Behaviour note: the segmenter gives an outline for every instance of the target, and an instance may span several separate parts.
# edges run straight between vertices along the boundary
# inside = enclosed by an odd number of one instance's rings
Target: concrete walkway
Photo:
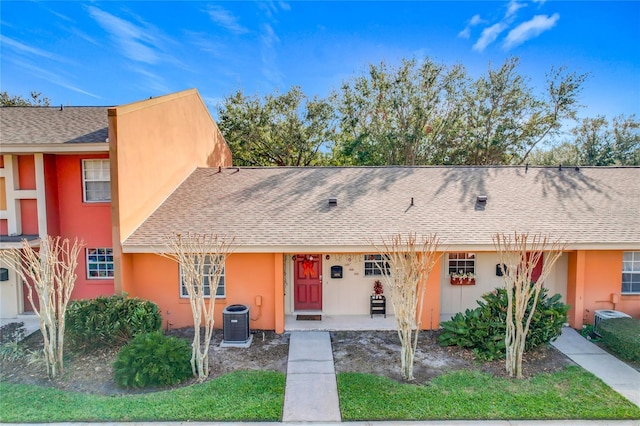
[[[564,327],[561,335],[552,345],[562,352],[568,357],[583,368],[596,376],[613,389],[635,404],[640,407],[640,372],[634,369],[581,336],[577,331],[568,327]]]
[[[332,348],[329,333],[317,331],[291,332],[290,337],[283,416],[283,422],[340,422],[341,418]]]

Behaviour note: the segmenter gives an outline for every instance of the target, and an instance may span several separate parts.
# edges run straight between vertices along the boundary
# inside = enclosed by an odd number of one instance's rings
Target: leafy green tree
[[[50,106],[50,99],[47,97],[42,97],[40,92],[31,91],[29,97],[23,97],[19,95],[10,95],[7,91],[2,91],[0,94],[0,106]]]
[[[219,115],[218,125],[233,154],[234,164],[245,166],[302,166],[319,165],[324,163],[324,152],[328,150],[334,135],[333,125],[334,115],[330,102],[316,98],[310,99],[304,95],[299,87],[293,87],[285,94],[268,95],[261,99],[257,96],[246,96],[240,90],[226,98],[218,111]]]
[[[366,74],[346,83],[334,97],[339,115],[340,130],[333,160],[340,164],[386,165],[443,164],[523,164],[531,152],[540,142],[559,133],[563,121],[575,118],[578,96],[587,75],[566,72],[564,68],[554,69],[548,74],[545,92],[541,94],[534,93],[527,80],[518,70],[519,62],[518,58],[509,58],[497,69],[489,68],[487,75],[474,80],[468,77],[463,67],[458,65],[449,68],[428,59],[422,61],[404,60],[396,69],[383,63],[377,66],[372,65]]]
[[[419,64],[415,59],[409,60],[404,59],[396,69],[384,63],[370,66],[367,73],[344,84],[333,97],[339,115],[340,131],[333,158],[337,164],[354,165],[434,164],[446,161],[447,145],[456,139],[455,131],[461,125],[463,92],[466,82],[463,68],[458,65],[449,68],[426,59]]]
[[[508,59],[497,69],[489,69],[487,76],[483,76],[474,81],[467,93],[466,106],[466,124],[463,128],[465,143],[452,153],[453,163],[478,165],[497,164],[523,164],[533,149],[543,140],[558,135],[564,120],[575,119],[577,107],[577,99],[586,76],[582,74],[568,73],[563,68],[553,69],[547,76],[546,94],[538,95],[534,93],[526,78],[518,72],[519,59],[513,57]]]
[[[568,165],[601,166],[618,165],[627,166],[640,165],[640,123],[634,115],[628,116],[621,115],[616,117],[610,122],[603,116],[598,116],[594,118],[584,118],[572,131],[572,139],[566,140],[560,144],[547,150],[538,150],[530,157],[530,164],[553,165],[564,164]]]
[[[640,165],[640,122],[635,115],[627,116],[621,115],[613,119],[614,154],[616,164],[627,166],[636,166]]]

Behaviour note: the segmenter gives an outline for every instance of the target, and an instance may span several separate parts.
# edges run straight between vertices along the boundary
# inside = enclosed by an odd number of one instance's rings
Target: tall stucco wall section
[[[197,91],[191,88],[185,91],[109,109],[109,124],[110,152],[112,156],[112,181],[117,180],[113,194],[117,199],[113,200],[116,211],[119,242],[123,240],[142,223],[181,182],[197,167],[231,166],[231,154],[224,139]]]

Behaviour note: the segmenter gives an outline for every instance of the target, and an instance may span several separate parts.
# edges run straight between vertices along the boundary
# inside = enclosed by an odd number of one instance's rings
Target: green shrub
[[[115,380],[118,385],[125,387],[143,388],[150,386],[161,386],[177,384],[192,375],[192,371],[190,362],[191,356],[191,345],[187,340],[174,337],[167,337],[160,331],[149,333],[139,334],[129,343],[122,348],[118,354],[114,363]]]
[[[118,295],[112,296],[101,296],[94,299],[76,300],[69,304],[66,314],[66,332],[65,336],[68,342],[80,349],[89,349],[101,346],[119,346],[125,343],[138,334],[160,330],[162,321],[158,306],[152,302]]]
[[[640,319],[628,318],[613,318],[603,321],[598,324],[598,330],[601,335],[603,343],[613,352],[623,358],[632,361],[640,361]]]
[[[505,288],[501,288],[489,293],[484,294],[475,309],[468,309],[463,313],[456,313],[451,320],[440,323],[443,330],[438,339],[439,344],[443,346],[455,346],[473,349],[475,356],[480,359],[489,360],[505,357],[505,344],[507,301],[507,294]],[[532,318],[525,346],[525,351],[554,340],[560,335],[563,326],[566,322],[569,306],[559,302],[561,296],[557,294],[549,298],[547,294],[548,290],[544,287],[539,295],[536,310]],[[531,301],[525,315],[529,314],[533,301]]]

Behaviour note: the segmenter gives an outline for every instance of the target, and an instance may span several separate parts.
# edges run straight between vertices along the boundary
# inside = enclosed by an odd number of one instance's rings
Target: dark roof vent
[[[329,206],[337,206],[337,198],[329,198],[328,202]]]
[[[483,195],[478,195],[476,200],[475,209],[476,210],[484,210],[486,206],[487,200],[487,196]]]

